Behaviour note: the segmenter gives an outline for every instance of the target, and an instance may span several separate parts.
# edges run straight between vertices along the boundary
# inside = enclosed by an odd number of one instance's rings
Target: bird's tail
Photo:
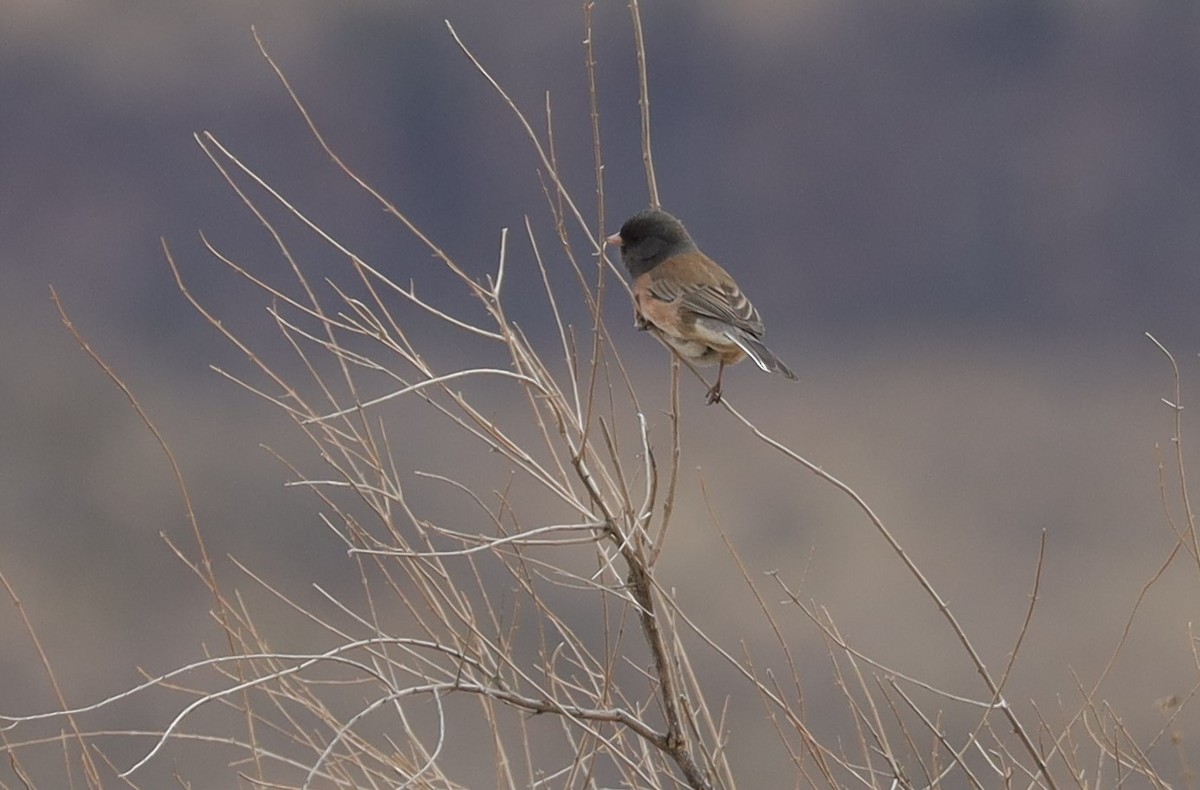
[[[788,379],[795,380],[796,376],[791,369],[770,351],[760,339],[737,328],[723,332],[727,337],[740,348],[765,372],[779,372]]]

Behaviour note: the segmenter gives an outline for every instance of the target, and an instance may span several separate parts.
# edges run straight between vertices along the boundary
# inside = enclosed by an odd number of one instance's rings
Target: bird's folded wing
[[[754,335],[762,335],[764,328],[758,313],[738,287],[705,283],[698,283],[682,285],[675,281],[661,278],[651,285],[650,292],[654,298],[669,302],[679,300],[682,307],[696,314],[720,320]]]

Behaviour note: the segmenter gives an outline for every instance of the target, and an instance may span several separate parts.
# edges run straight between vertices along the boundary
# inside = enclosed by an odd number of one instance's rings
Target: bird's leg
[[[722,360],[719,366],[718,375],[715,384],[709,390],[707,394],[707,401],[710,405],[721,401],[722,393],[722,377],[725,364]]]
[[[638,331],[646,331],[649,327],[649,322],[643,315],[640,310],[635,307],[634,326]]]

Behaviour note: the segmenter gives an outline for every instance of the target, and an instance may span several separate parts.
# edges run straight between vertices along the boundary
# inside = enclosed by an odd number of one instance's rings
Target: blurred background
[[[742,366],[730,372],[726,394],[757,423],[863,493],[955,607],[992,668],[1003,666],[1028,602],[1040,536],[1048,536],[1041,599],[1010,696],[1073,712],[1077,675],[1090,682],[1104,665],[1142,588],[1176,545],[1161,502],[1158,449],[1171,459],[1170,367],[1143,333],[1151,332],[1181,359],[1187,405],[1200,382],[1200,4],[1160,2],[683,0],[645,4],[656,170],[665,208],[683,218],[703,249],[734,272],[767,321],[769,343],[801,376],[795,385]],[[304,456],[294,430],[273,410],[207,367],[248,368],[180,296],[161,250],[165,238],[195,292],[220,317],[265,326],[265,297],[211,260],[199,235],[248,265],[274,254],[265,235],[192,138],[207,129],[315,220],[374,264],[442,299],[429,255],[328,163],[253,40],[252,24],[336,151],[471,272],[493,272],[502,228],[548,227],[535,156],[515,119],[450,38],[445,18],[540,128],[549,90],[561,169],[588,217],[596,217],[581,8],[573,2],[146,2],[5,0],[0,12],[0,567],[24,602],[72,704],[89,702],[200,655],[202,643],[223,644],[204,589],[158,536],[191,545],[180,497],[159,449],[122,397],[63,329],[49,296],[52,285],[82,332],[133,389],[178,456],[214,557],[234,556],[269,578],[352,588],[340,544],[321,526],[312,496],[283,486],[292,477],[260,444]],[[703,385],[685,378],[685,512],[664,574],[732,645],[745,612],[736,577],[714,584],[707,565],[729,566],[699,488],[754,570],[775,570],[829,610],[857,645],[904,671],[983,695],[930,606],[844,495],[775,456],[718,412],[702,411]],[[1180,559],[1150,591],[1107,699],[1145,742],[1166,723],[1155,701],[1191,690],[1197,676],[1186,624],[1197,617],[1196,568]],[[648,202],[639,151],[636,67],[627,6],[598,2],[594,16],[609,231]],[[0,713],[34,712],[57,704],[20,619],[10,606],[0,616]],[[616,297],[607,305],[618,344],[651,394],[665,404],[666,352],[630,327],[628,305]],[[435,470],[445,457],[429,427],[412,426],[414,465]],[[337,257],[309,239],[297,246],[317,279]],[[1179,718],[1180,753],[1165,754],[1182,774],[1200,731]],[[827,660],[810,626],[786,612],[813,664]],[[163,704],[124,726],[161,726],[174,707]],[[513,248],[511,265],[533,272],[527,245]],[[745,742],[731,744],[736,759],[759,771]],[[809,705],[820,705],[826,678],[817,676]],[[517,318],[538,322],[532,301]],[[113,743],[119,761],[138,749]]]

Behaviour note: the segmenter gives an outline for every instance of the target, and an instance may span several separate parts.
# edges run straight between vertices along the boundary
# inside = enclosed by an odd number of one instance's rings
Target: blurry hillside
[[[666,207],[683,218],[704,249],[736,273],[768,323],[772,345],[801,375],[795,387],[738,367],[727,392],[745,411],[863,492],[975,622],[996,626],[979,640],[1002,657],[1022,614],[1041,530],[1049,531],[1047,581],[1031,641],[1058,674],[1018,679],[1025,698],[1075,688],[1066,666],[1095,673],[1113,645],[1135,596],[1174,544],[1160,507],[1154,443],[1169,444],[1168,369],[1142,333],[1150,330],[1179,356],[1195,395],[1200,339],[1200,6],[1184,3],[905,2],[647,2],[656,168]],[[192,140],[194,131],[211,131],[367,260],[415,277],[428,297],[439,283],[422,281],[427,255],[328,165],[254,44],[252,23],[337,150],[459,260],[493,270],[500,228],[545,221],[535,161],[516,123],[446,34],[445,17],[532,117],[551,91],[559,158],[578,193],[594,199],[580,9],[573,3],[77,2],[7,1],[0,26],[0,562],[41,627],[73,701],[85,702],[134,681],[134,658],[156,672],[194,655],[207,616],[202,591],[156,536],[188,542],[177,493],[151,437],[62,329],[47,295],[52,283],[86,335],[134,388],[179,455],[215,555],[233,554],[258,570],[337,586],[339,544],[323,535],[311,500],[282,486],[291,476],[258,446],[305,452],[279,417],[208,370],[209,362],[236,369],[240,361],[184,303],[163,260],[159,237],[167,238],[196,292],[224,317],[266,324],[262,298],[209,261],[197,232],[246,259],[271,252],[268,241]],[[896,568],[837,494],[784,468],[748,475],[771,457],[721,422],[684,440],[693,534],[677,543],[679,585],[735,630],[739,615],[697,569],[718,548],[698,486],[721,480],[712,504],[756,568],[806,572],[806,594],[839,607],[843,628],[922,663],[936,646],[904,644],[904,604],[928,617],[925,601],[874,600],[864,578],[886,585]],[[597,4],[598,61],[610,225],[644,206],[633,51],[624,4]],[[1184,594],[1162,597],[1129,660],[1163,662],[1121,691],[1146,732],[1162,724],[1153,700],[1187,690],[1164,680],[1191,662],[1182,626],[1196,615]],[[0,713],[51,705],[43,674],[15,619],[0,619]],[[666,353],[631,329],[616,338],[652,392],[666,383]],[[450,455],[432,426],[413,425],[413,450],[432,471]],[[691,378],[684,398],[693,429],[709,420]],[[313,246],[304,263],[318,274],[329,251]],[[613,327],[628,327],[625,303],[611,299]]]

